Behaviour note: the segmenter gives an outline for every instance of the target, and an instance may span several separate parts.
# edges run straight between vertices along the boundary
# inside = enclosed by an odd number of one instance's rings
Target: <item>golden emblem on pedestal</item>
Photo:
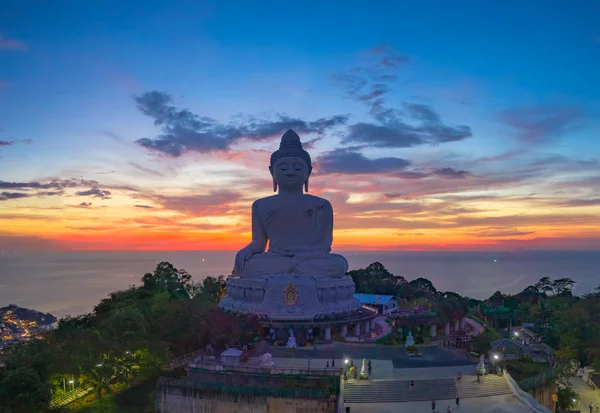
[[[296,305],[298,301],[298,292],[296,288],[292,283],[291,280],[289,284],[287,287],[284,292],[284,301],[285,305],[290,306]]]

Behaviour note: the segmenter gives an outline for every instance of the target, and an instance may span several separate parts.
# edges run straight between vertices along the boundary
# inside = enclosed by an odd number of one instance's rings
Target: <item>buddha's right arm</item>
[[[252,206],[252,241],[249,245],[253,254],[258,254],[264,252],[266,249],[268,238],[263,228],[259,217],[258,206],[256,200]]]

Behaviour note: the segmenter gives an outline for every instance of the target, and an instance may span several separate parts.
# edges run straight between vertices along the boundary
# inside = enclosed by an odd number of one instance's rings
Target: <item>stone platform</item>
[[[261,319],[273,322],[312,322],[330,319],[342,318],[346,315],[357,313],[363,309],[359,301],[354,297],[355,285],[351,277],[346,275],[339,278],[325,278],[301,276],[290,274],[282,274],[250,278],[230,277],[227,281],[227,296],[221,300],[220,305],[224,311],[241,314],[256,315]]]

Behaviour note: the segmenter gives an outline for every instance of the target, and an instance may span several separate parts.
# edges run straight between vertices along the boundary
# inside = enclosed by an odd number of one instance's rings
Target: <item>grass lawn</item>
[[[517,360],[513,360],[506,363],[507,369],[514,380],[518,382],[522,380],[536,375],[548,370],[549,368],[548,364],[544,363],[540,363],[524,362]]]

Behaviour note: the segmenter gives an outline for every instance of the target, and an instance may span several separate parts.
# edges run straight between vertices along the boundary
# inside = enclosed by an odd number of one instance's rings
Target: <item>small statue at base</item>
[[[286,345],[287,348],[295,348],[297,347],[296,340],[294,336],[293,330],[290,330],[290,336]]]
[[[406,339],[405,346],[406,347],[411,347],[415,345],[414,336],[413,338],[412,333],[410,330]]]
[[[477,366],[476,369],[477,374],[478,376],[485,375],[486,370],[485,367],[485,356],[482,354],[480,357],[480,361]]]

